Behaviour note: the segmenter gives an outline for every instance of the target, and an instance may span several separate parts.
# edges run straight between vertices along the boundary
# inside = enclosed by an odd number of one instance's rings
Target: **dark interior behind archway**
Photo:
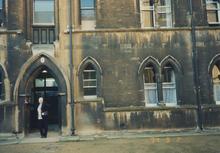
[[[58,87],[57,83],[55,79],[52,75],[47,68],[43,68],[37,76],[33,81],[33,85],[31,94],[33,107],[31,110],[30,115],[30,132],[33,131],[34,131],[38,128],[37,119],[37,113],[36,109],[38,105],[38,99],[39,97],[43,97],[45,102],[47,103],[49,107],[48,114],[48,118],[49,130],[58,130],[59,128],[59,119],[60,117],[58,95]]]

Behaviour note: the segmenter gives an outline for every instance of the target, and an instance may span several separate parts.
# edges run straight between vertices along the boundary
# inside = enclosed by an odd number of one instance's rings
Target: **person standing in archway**
[[[37,110],[38,114],[39,130],[40,130],[41,138],[45,138],[47,137],[48,127],[48,107],[43,98],[44,97],[39,97],[38,101],[39,103]]]

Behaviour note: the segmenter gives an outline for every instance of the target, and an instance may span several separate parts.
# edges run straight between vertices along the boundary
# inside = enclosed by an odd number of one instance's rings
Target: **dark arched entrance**
[[[33,80],[31,90],[31,95],[29,99],[29,100],[32,105],[27,106],[27,107],[25,111],[29,114],[31,115],[27,116],[27,121],[26,121],[29,126],[30,127],[27,127],[29,132],[33,132],[37,130],[38,129],[37,118],[37,111],[38,101],[39,97],[43,97],[45,102],[46,103],[47,103],[49,107],[48,114],[48,119],[49,131],[58,131],[59,128],[60,130],[60,121],[61,117],[60,110],[59,96],[58,85],[54,76],[50,73],[48,68],[42,66],[37,77]]]
[[[57,67],[55,63],[51,61],[49,57],[44,55],[38,55],[38,57],[28,64],[24,71],[22,75],[19,75],[18,81],[16,83],[18,90],[15,89],[15,98],[17,98],[18,108],[18,116],[17,126],[18,130],[27,134],[37,129],[36,118],[36,110],[34,113],[34,107],[29,108],[23,103],[28,96],[29,101],[34,105],[31,106],[37,106],[37,100],[39,96],[43,96],[50,106],[49,115],[50,115],[49,120],[49,128],[52,128],[58,132],[62,132],[63,128],[67,126],[66,115],[67,93],[66,79],[65,79],[63,74],[61,70]],[[53,84],[48,84],[51,80]]]

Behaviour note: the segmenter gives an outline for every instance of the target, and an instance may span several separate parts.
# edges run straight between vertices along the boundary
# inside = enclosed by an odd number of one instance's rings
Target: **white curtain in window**
[[[175,74],[173,70],[168,70],[164,72],[168,74],[163,74],[168,76],[166,77],[168,78],[164,78],[168,80],[164,80],[167,82],[163,82],[162,87],[163,85],[163,101],[168,104],[171,103],[175,103],[177,102],[176,93],[176,87]]]
[[[176,90],[175,83],[163,83],[163,99],[165,103],[176,103]]]
[[[220,102],[220,81],[218,82],[214,82],[213,89],[214,87],[214,97],[215,101]]]
[[[155,83],[145,83],[144,85],[145,95],[145,99],[146,105],[149,104],[157,104],[158,99],[157,92],[157,84]]]
[[[214,65],[213,69],[212,70],[212,75],[213,87],[214,99],[216,102],[220,102],[220,78],[219,80],[220,73],[219,69],[217,65]]]

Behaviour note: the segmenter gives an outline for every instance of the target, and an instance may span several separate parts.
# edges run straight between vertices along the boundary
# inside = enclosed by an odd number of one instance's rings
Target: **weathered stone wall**
[[[214,57],[220,53],[220,48],[219,50],[220,44],[220,30],[215,29],[211,30],[203,30],[201,29],[197,31],[196,36],[196,45],[198,54],[199,76],[200,86],[201,94],[201,98],[202,104],[215,104],[213,94],[212,79],[211,74],[211,70],[212,68],[211,65],[215,61],[212,61]],[[209,69],[209,67],[211,68],[211,69]]]
[[[97,10],[96,31],[83,31],[77,30],[73,32],[74,95],[76,102],[75,112],[76,120],[76,127],[78,131],[89,130],[129,129],[174,128],[187,128],[196,126],[196,113],[195,109],[196,101],[194,90],[192,60],[192,47],[190,23],[189,1],[181,0],[172,0],[173,20],[174,29],[154,29],[148,30],[140,29],[140,17],[139,4],[138,0],[115,1],[111,0],[97,0]],[[31,49],[26,44],[26,40],[31,39],[31,9],[27,10],[29,14],[26,14],[25,5],[25,1],[21,0],[8,0],[8,29],[19,30],[23,31],[10,31],[0,35],[0,63],[5,66],[8,73],[8,96],[12,103],[14,103],[13,94],[15,83],[23,65],[32,55]],[[160,64],[168,55],[176,59],[181,64],[181,72],[177,88],[178,107],[168,107],[144,108],[144,94],[143,87],[138,70],[143,60],[151,56],[157,60]],[[196,29],[196,47],[198,54],[200,87],[202,104],[213,104],[210,110],[209,105],[203,109],[203,116],[204,126],[219,126],[219,111],[214,102],[208,67],[214,56],[219,53],[220,37],[218,27],[214,29],[201,27]],[[79,66],[82,60],[90,56],[97,60],[103,70],[101,92],[100,96],[101,100],[88,102],[83,99],[79,81]],[[67,6],[67,0],[59,1],[59,6],[56,17],[58,24],[56,27],[59,32],[56,44],[56,48],[54,57],[57,65],[62,68],[65,75],[69,76],[69,49],[69,35],[67,31],[68,19]],[[0,104],[0,132],[11,132],[14,128],[14,117],[16,116],[13,105]],[[192,0],[193,4],[195,24],[199,26],[207,26],[205,6],[202,0]],[[69,127],[70,112],[67,108],[67,123]],[[76,22],[78,18],[74,16],[74,22]],[[75,12],[75,15],[80,14]]]
[[[140,22],[139,18],[140,16],[138,8],[139,8],[139,3],[135,0],[118,1],[112,0],[99,0],[96,2],[97,8],[96,28],[123,28],[140,27]]]
[[[139,130],[161,130],[168,129],[172,130],[173,129],[196,128],[196,107],[186,106],[188,107],[160,107],[154,108],[138,107],[132,106],[134,107],[115,107],[109,108],[104,106],[104,101],[100,99],[99,101],[78,101],[75,106],[75,111],[76,119],[75,117],[76,131],[79,134],[84,134],[99,133],[105,130],[130,130],[134,129]]]
[[[181,77],[180,81],[181,85],[177,90],[177,93],[179,90],[178,100],[180,105],[191,104],[195,104],[195,96],[193,90],[192,61],[191,52],[190,31],[184,30],[174,31],[172,30],[168,31],[159,31],[127,31],[113,32],[115,31],[108,32],[74,33],[74,39],[82,40],[74,43],[75,49],[74,56],[82,59],[75,61],[75,67],[77,70],[81,61],[88,56],[95,58],[103,70],[103,83],[101,88],[102,92],[102,96],[105,100],[105,105],[107,106],[114,107],[136,105],[143,105],[143,83],[140,78],[143,77],[138,75],[138,70],[142,61],[150,56],[153,57],[160,63],[169,55],[175,58],[180,64],[182,68]],[[76,75],[76,78],[81,77]],[[75,95],[79,98],[80,95]]]
[[[10,132],[8,133],[12,132],[14,127],[13,128],[14,124],[14,107],[13,105],[9,105],[5,104],[7,105],[0,105],[0,133],[3,132]]]

